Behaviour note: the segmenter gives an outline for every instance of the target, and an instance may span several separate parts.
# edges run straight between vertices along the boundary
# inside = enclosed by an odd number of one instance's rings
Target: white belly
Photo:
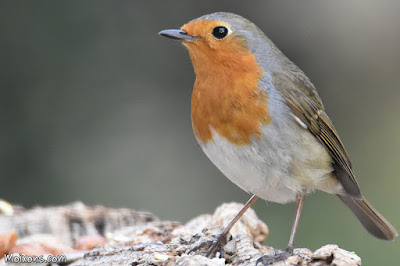
[[[316,188],[320,188],[322,183],[329,178],[332,171],[331,158],[323,146],[310,133],[287,115],[287,121],[274,121],[270,124],[262,127],[263,136],[261,140],[254,138],[249,146],[235,146],[219,135],[212,128],[213,140],[206,144],[199,142],[203,150],[209,158],[224,175],[234,183],[247,192],[254,194],[265,200],[274,202],[283,203],[294,201],[297,194],[303,191],[309,192]]]

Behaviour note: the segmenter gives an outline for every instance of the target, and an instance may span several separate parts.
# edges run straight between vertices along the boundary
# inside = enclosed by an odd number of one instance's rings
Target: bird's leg
[[[275,252],[275,255],[265,255],[261,257],[257,260],[256,265],[258,265],[258,263],[262,263],[264,265],[268,265],[274,262],[284,260],[293,255],[295,236],[299,221],[301,212],[305,197],[305,193],[300,193],[302,194],[297,195],[297,205],[294,222],[292,228],[289,241],[287,246],[285,250],[283,251],[279,250]]]
[[[222,248],[226,243],[226,237],[229,232],[231,229],[235,224],[243,215],[247,210],[259,197],[255,195],[253,195],[235,217],[223,231],[212,241],[202,243],[198,245],[191,249],[188,253],[195,251],[205,246],[210,246],[207,251],[205,255],[206,257],[210,257],[214,255],[218,251],[219,251],[221,255],[220,255],[222,258],[223,250],[222,252]]]
[[[301,194],[297,196],[297,205],[295,217],[291,232],[289,241],[287,246],[285,250],[290,253],[293,254],[295,236],[299,222],[300,217],[303,205],[305,198],[305,193],[301,193]]]

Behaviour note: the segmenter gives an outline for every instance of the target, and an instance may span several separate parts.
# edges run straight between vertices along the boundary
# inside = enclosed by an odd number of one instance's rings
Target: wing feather
[[[300,73],[301,78],[295,76],[291,77],[282,73],[273,73],[273,81],[274,85],[282,94],[288,106],[297,117],[306,125],[308,130],[323,144],[333,159],[333,167],[339,180],[348,194],[357,199],[362,199],[361,193],[353,172],[350,160],[337,132],[328,116],[325,112],[322,102],[311,82],[306,78],[304,74]]]

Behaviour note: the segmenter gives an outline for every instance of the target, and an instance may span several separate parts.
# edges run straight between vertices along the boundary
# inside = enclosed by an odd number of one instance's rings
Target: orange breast
[[[225,45],[224,49],[215,49],[211,50],[206,47],[202,47],[202,43],[193,44],[187,45],[195,69],[196,77],[192,97],[192,121],[194,133],[198,140],[207,143],[213,139],[211,128],[231,143],[238,145],[246,145],[250,144],[252,137],[261,138],[261,125],[270,123],[271,119],[268,112],[267,99],[267,94],[258,88],[258,81],[262,76],[262,70],[255,59],[254,55],[247,50],[242,48],[238,49],[237,45],[243,45],[233,40],[229,47]]]

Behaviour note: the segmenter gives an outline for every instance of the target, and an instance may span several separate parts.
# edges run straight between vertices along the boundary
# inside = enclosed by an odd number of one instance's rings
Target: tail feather
[[[357,200],[350,196],[344,195],[337,195],[342,202],[349,208],[358,219],[365,229],[370,233],[376,237],[380,239],[393,241],[398,234],[395,228],[377,211],[363,198],[362,200]]]

